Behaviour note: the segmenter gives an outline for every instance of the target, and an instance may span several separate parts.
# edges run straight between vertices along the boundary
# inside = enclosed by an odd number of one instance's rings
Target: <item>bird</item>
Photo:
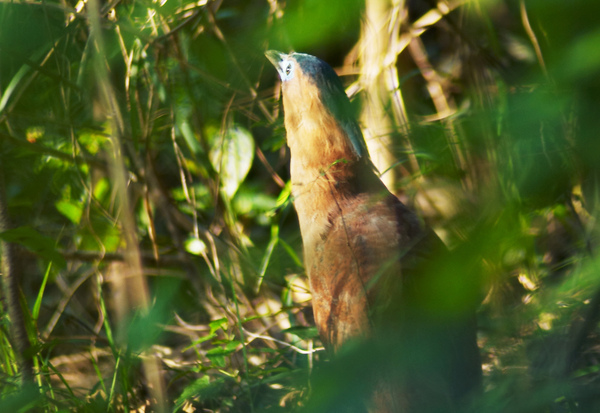
[[[436,303],[447,301],[443,290],[448,281],[448,276],[437,277],[436,272],[443,273],[435,258],[448,255],[446,246],[419,217],[386,188],[370,159],[364,138],[341,80],[329,64],[312,55],[297,52],[285,53],[269,49],[265,54],[278,72],[281,84],[286,139],[290,152],[290,171],[293,203],[297,213],[303,247],[304,263],[310,285],[315,323],[324,346],[335,358],[349,343],[394,336],[402,343],[390,347],[397,352],[411,351],[411,343],[426,350],[430,368],[423,368],[410,362],[411,355],[402,355],[408,371],[403,374],[381,373],[370,400],[365,401],[367,411],[380,413],[433,411],[441,405],[448,407],[438,411],[449,411],[481,386],[481,363],[476,338],[475,305],[462,305],[461,309],[437,310]],[[435,399],[445,401],[431,403]]]

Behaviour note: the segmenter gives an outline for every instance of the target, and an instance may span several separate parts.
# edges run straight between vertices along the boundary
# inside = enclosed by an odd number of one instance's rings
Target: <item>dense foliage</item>
[[[46,0],[0,3],[0,174],[10,227],[0,233],[0,240],[18,245],[20,299],[35,372],[35,386],[21,386],[6,299],[0,306],[0,411],[203,411],[226,412],[279,411],[342,412],[367,390],[357,387],[356,377],[390,360],[362,345],[330,363],[313,326],[308,287],[302,264],[301,243],[288,183],[288,159],[275,71],[262,54],[270,48],[308,52],[328,61],[340,73],[367,128],[372,82],[365,74],[377,62],[384,132],[367,134],[370,146],[381,137],[394,161],[379,168],[397,194],[420,213],[456,253],[445,284],[450,312],[462,297],[480,295],[479,336],[485,375],[485,393],[473,402],[473,412],[591,412],[600,410],[600,261],[597,255],[600,183],[600,2],[595,0],[335,1],[301,0],[277,1],[199,0],[87,2]],[[386,18],[376,37],[388,45],[375,60],[376,44],[367,35],[375,8]]]

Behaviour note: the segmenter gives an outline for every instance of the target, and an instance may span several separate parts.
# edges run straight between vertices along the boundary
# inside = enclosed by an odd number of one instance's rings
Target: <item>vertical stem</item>
[[[98,0],[89,0],[88,5],[91,35],[96,54],[96,77],[101,100],[105,115],[111,124],[111,134],[112,152],[108,157],[109,168],[118,206],[118,221],[124,240],[124,248],[123,253],[125,260],[119,275],[128,311],[140,311],[147,315],[149,304],[149,293],[147,284],[142,272],[141,257],[137,236],[137,230],[127,188],[128,181],[123,152],[122,138],[125,134],[125,124],[108,73],[108,65],[103,41]],[[144,373],[148,387],[156,404],[154,411],[159,412],[166,412],[165,393],[159,359],[147,355],[142,361]]]
[[[7,242],[0,239],[0,245],[2,252],[1,263],[3,290],[7,311],[10,316],[12,343],[17,362],[22,384],[31,382],[34,374],[33,360],[31,356],[25,356],[26,351],[31,345],[29,341],[25,325],[25,320],[23,310],[19,302],[19,286],[23,271],[22,261],[17,258],[19,246],[11,242]],[[11,226],[8,214],[8,208],[3,171],[0,166],[0,233],[5,231],[11,229]]]
[[[391,7],[391,2],[387,0],[366,0],[365,7],[365,14],[362,26],[361,44],[361,83],[364,90],[365,99],[361,116],[361,120],[364,127],[365,138],[371,158],[377,169],[381,172],[388,171],[380,177],[385,184],[392,192],[395,181],[393,171],[389,170],[394,161],[390,148],[390,136],[393,129],[392,123],[386,113],[386,108],[390,102],[389,96],[385,87],[384,78],[384,71],[385,57],[390,44],[390,37],[388,31]]]

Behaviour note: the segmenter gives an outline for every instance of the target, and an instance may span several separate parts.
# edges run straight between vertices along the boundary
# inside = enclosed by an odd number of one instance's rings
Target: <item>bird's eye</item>
[[[288,64],[286,67],[285,72],[286,76],[289,76],[291,72],[292,68],[291,64]]]

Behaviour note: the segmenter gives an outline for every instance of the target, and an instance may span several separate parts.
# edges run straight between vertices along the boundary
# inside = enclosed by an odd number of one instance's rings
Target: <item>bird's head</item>
[[[351,105],[340,79],[330,65],[315,56],[294,52],[286,54],[273,50],[268,50],[265,54],[277,70],[282,83],[282,90],[286,120],[286,127],[288,134],[297,132],[304,135],[310,134],[313,129],[324,129],[326,121],[333,120],[337,127],[350,141],[352,150],[358,158],[368,157],[366,146],[363,136],[354,117]],[[327,126],[326,130],[332,130],[331,126]]]

